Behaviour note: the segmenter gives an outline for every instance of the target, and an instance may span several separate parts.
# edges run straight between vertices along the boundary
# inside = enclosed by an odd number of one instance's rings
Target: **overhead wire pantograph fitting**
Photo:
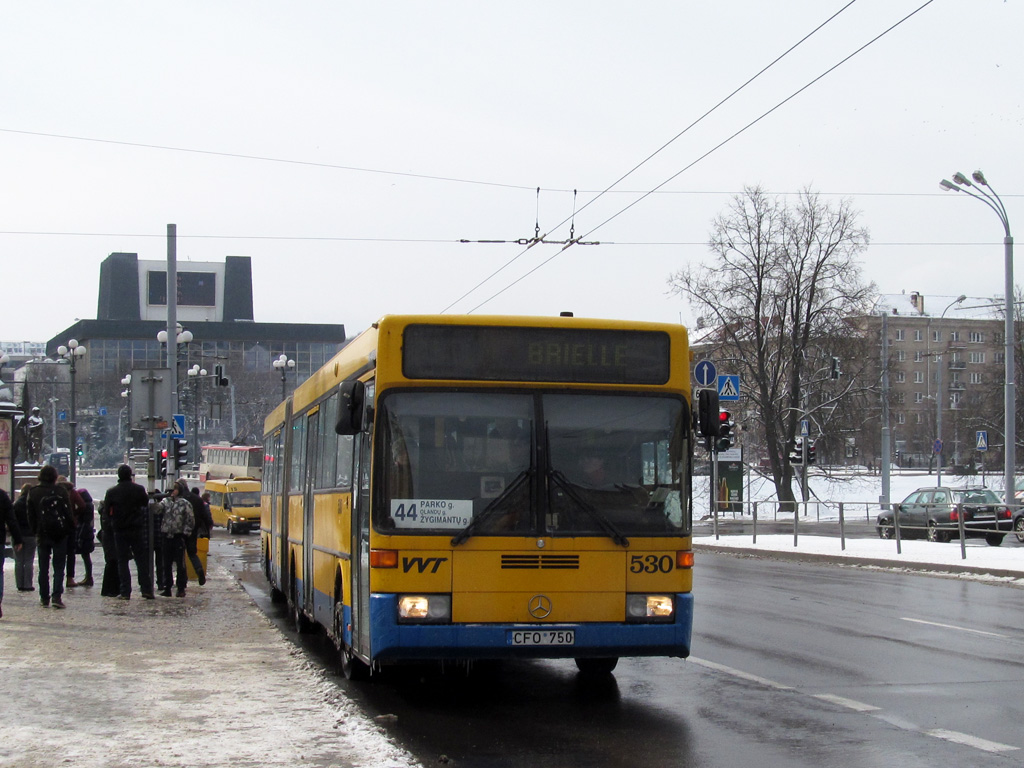
[[[927,0],[923,4],[862,45],[753,120],[748,123],[655,187],[588,231],[583,237],[587,236],[614,220],[646,198],[745,132],[793,99],[901,25],[936,0]],[[571,241],[554,254],[514,280],[479,304],[468,310],[469,315],[477,310],[554,260],[572,246]],[[482,285],[507,266],[506,264],[476,286]],[[855,0],[851,0],[840,12],[849,6]]]
[[[577,190],[573,190],[573,211],[571,219],[569,238],[565,240],[547,240],[547,234],[540,235],[539,214],[539,204],[541,187],[536,187],[536,194],[537,200],[536,207],[535,230],[533,238],[521,238],[513,240],[491,239],[474,239],[460,238],[457,242],[465,244],[515,244],[525,246],[529,249],[538,244],[561,245],[567,245],[575,240],[577,245],[600,245],[600,241],[583,241],[575,238],[575,232],[574,219],[576,212],[575,206],[577,197]]]

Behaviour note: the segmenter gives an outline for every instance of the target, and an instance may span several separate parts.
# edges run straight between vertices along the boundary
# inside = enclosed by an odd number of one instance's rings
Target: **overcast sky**
[[[1023,0],[854,0],[810,0],[706,2],[311,2],[39,3],[2,1],[0,8],[0,236],[4,272],[0,340],[47,340],[79,318],[95,318],[99,264],[111,251],[137,252],[142,259],[165,259],[167,223],[178,225],[178,261],[221,261],[226,254],[253,257],[256,320],[342,323],[354,334],[385,313],[445,311],[577,315],[691,323],[690,308],[667,292],[667,277],[686,262],[706,258],[710,222],[746,184],[783,194],[808,186],[830,199],[848,195],[872,235],[863,274],[885,293],[996,296],[1003,290],[1003,226],[983,204],[938,188],[939,179],[981,167],[1024,232]],[[602,245],[517,245],[458,241],[531,239],[536,227],[553,242],[579,236]],[[696,126],[687,127],[811,32],[810,38]],[[600,194],[652,154],[652,158],[605,195]]]

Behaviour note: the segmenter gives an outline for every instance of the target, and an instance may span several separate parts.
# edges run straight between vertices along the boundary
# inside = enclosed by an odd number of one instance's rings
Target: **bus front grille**
[[[547,554],[517,555],[507,554],[501,556],[501,569],[527,569],[531,570],[546,569],[579,570],[579,555],[555,555]]]

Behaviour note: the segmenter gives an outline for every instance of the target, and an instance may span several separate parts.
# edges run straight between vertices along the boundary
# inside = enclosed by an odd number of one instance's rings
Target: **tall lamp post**
[[[1014,359],[1015,339],[1013,266],[1013,243],[1007,211],[1000,198],[988,183],[982,171],[978,170],[972,174],[973,183],[958,171],[951,182],[945,179],[940,182],[941,189],[964,193],[982,202],[995,212],[1004,228],[1004,267],[1005,319],[1004,436],[1004,468],[1005,502],[1008,506],[1014,505],[1015,483],[1015,364]]]
[[[76,339],[70,339],[66,345],[61,345],[57,348],[57,352],[60,357],[68,362],[69,366],[71,395],[70,402],[70,418],[69,422],[70,436],[70,448],[69,455],[70,463],[69,472],[72,485],[76,484],[77,448],[76,393],[76,359],[83,356],[87,353],[86,347],[79,344]]]
[[[283,401],[287,398],[286,383],[286,372],[295,368],[296,364],[295,360],[288,358],[285,354],[281,354],[278,358],[274,360],[272,364],[274,368],[280,371],[281,379],[281,385],[282,391],[281,400]]]
[[[194,464],[198,465],[200,454],[199,429],[199,389],[202,377],[206,377],[208,373],[206,369],[200,368],[199,364],[195,364],[186,371],[189,378],[193,383],[193,403],[194,409],[193,432],[193,458]]]
[[[941,475],[943,462],[942,441],[942,408],[945,397],[943,393],[943,356],[940,352],[936,357],[937,365],[936,411],[936,436],[937,440],[936,461],[936,485],[941,488]],[[967,299],[966,295],[961,295],[946,306],[940,316],[940,320],[944,319],[946,312],[953,306],[961,303]]]
[[[131,386],[132,376],[129,372],[119,381],[124,388],[121,393],[121,397],[125,399],[125,404],[122,409],[122,413],[126,413],[125,424],[125,439],[130,450],[132,441],[131,438],[131,420],[132,416],[131,409]]]

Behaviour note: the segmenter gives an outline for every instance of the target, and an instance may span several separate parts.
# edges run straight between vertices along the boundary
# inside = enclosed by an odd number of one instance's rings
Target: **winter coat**
[[[104,499],[104,515],[108,518],[103,521],[103,528],[107,530],[107,522],[112,523],[113,531],[124,532],[132,532],[144,529],[147,521],[147,514],[149,498],[145,488],[129,479],[120,480],[106,492]]]
[[[162,501],[163,513],[161,524],[161,532],[165,537],[182,535],[187,537],[195,527],[195,519],[192,505],[186,496],[168,496]]]

